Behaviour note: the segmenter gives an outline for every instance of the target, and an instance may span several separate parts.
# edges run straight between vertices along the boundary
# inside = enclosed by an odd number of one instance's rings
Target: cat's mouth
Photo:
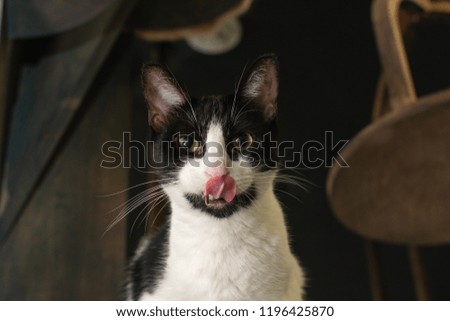
[[[240,208],[244,208],[249,206],[256,197],[256,189],[253,183],[244,191],[240,193],[237,193],[233,199],[228,201],[221,196],[217,197],[211,194],[205,195],[204,194],[186,193],[185,197],[193,207],[209,214],[215,217],[220,218],[224,218],[228,217],[234,213]]]
[[[220,208],[226,206],[226,205],[228,202],[222,197],[216,198],[214,195],[211,194],[203,196],[205,205],[208,207],[213,208]]]

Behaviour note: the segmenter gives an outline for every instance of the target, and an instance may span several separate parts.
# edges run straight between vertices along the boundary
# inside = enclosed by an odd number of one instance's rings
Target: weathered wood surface
[[[99,196],[124,190],[128,185],[128,171],[122,168],[106,169],[99,167],[102,159],[101,145],[109,140],[121,140],[122,132],[129,129],[132,100],[132,95],[129,83],[129,61],[124,58],[122,62],[115,60],[107,63],[109,72],[101,74],[91,92],[63,147],[58,152],[53,165],[25,209],[6,242],[0,248],[0,300],[96,300],[116,299],[122,281],[126,258],[126,222],[122,221],[111,230],[103,235],[107,227],[117,213],[108,212],[126,201],[127,193],[123,193],[110,197]]]
[[[14,222],[26,203],[48,164],[54,152],[82,101],[99,69],[117,37],[134,3],[128,0],[118,2],[91,22],[69,32],[43,40],[39,45],[41,55],[22,67],[21,80],[17,101],[14,107],[10,127],[8,150],[6,152],[4,175],[2,185],[2,203],[0,215],[0,243],[5,239]]]
[[[0,0],[0,178],[2,175],[3,161],[4,157],[5,137],[7,130],[7,117],[12,96],[12,89],[15,78],[12,75],[15,64],[12,57],[14,57],[13,51],[14,47],[14,41],[10,39],[6,36],[6,32],[4,15],[5,13],[3,6],[4,6],[4,1]]]

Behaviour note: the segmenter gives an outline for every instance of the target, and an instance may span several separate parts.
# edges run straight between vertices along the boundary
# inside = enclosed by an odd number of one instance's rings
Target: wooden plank
[[[125,189],[128,185],[128,171],[122,168],[106,169],[99,167],[102,159],[101,145],[109,140],[121,140],[123,130],[129,131],[132,96],[129,80],[129,56],[117,65],[117,61],[108,62],[108,69],[114,71],[101,75],[83,107],[83,112],[66,143],[59,151],[54,163],[39,188],[34,194],[7,240],[0,249],[0,300],[107,300],[116,299],[122,282],[126,257],[126,221],[119,222],[114,228],[104,235],[103,234],[116,213],[107,213],[127,200],[126,192],[112,197],[98,197]]]
[[[2,41],[4,33],[4,24],[3,26],[4,20],[4,11],[5,13],[4,6],[4,0],[0,0],[0,41]]]
[[[0,215],[0,242],[6,239],[8,233],[16,218],[29,198],[32,191],[48,166],[51,158],[93,80],[119,33],[135,1],[120,1],[89,24],[60,36],[48,40],[44,53],[37,62],[29,64],[23,67],[22,76],[23,81],[20,87],[19,96],[14,108],[12,117],[9,141],[5,164],[5,176],[2,183],[2,203]]]
[[[10,98],[11,97],[10,92],[12,87],[10,78],[13,43],[6,35],[5,21],[3,16],[4,14],[4,1],[0,0],[0,84],[2,84],[0,87],[0,178],[2,175],[1,171],[4,158],[5,138],[7,121],[7,117]]]

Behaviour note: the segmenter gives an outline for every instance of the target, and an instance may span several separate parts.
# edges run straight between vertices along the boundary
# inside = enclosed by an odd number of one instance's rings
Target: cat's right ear
[[[241,84],[240,82],[240,92],[244,98],[254,101],[261,110],[262,111],[266,121],[273,121],[276,117],[278,109],[277,105],[278,91],[278,60],[274,54],[267,54],[257,59],[244,76]]]
[[[146,64],[142,70],[142,82],[144,94],[148,109],[148,122],[155,132],[161,132],[168,122],[171,114],[175,108],[179,108],[186,103],[186,96],[171,73],[163,67],[157,64]]]

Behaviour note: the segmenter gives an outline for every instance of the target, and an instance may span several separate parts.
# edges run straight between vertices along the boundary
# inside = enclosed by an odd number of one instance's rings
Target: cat
[[[171,213],[166,223],[149,239],[140,246],[130,264],[125,290],[127,300],[301,300],[304,296],[304,273],[298,261],[291,252],[283,212],[274,192],[274,181],[277,175],[277,156],[263,138],[269,134],[272,139],[276,138],[276,126],[278,87],[278,62],[275,55],[269,54],[258,58],[250,68],[242,74],[234,94],[222,96],[205,96],[200,99],[191,99],[166,68],[157,64],[148,64],[143,67],[142,79],[144,94],[148,109],[148,121],[153,130],[154,150],[154,166],[164,193],[169,199]]]

